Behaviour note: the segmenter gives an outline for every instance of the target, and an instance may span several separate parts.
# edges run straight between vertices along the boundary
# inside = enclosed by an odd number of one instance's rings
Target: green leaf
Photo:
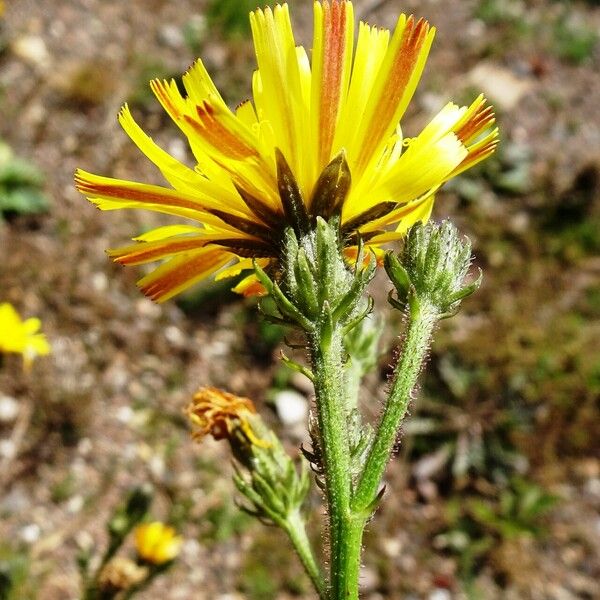
[[[14,212],[20,214],[35,214],[45,212],[48,208],[49,204],[45,196],[39,191],[33,188],[20,187],[12,190],[2,190],[0,187],[0,212]]]
[[[32,164],[17,158],[13,158],[6,162],[0,165],[0,183],[7,187],[25,186],[40,187],[44,181],[44,177],[41,171]]]

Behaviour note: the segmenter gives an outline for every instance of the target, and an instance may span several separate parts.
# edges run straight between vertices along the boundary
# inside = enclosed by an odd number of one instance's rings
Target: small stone
[[[185,337],[182,331],[177,327],[173,325],[169,325],[165,330],[164,334],[166,339],[176,348],[180,349],[184,347],[185,343]]]
[[[66,508],[69,513],[74,514],[80,512],[83,507],[84,503],[84,498],[80,495],[76,495],[69,499],[67,503]]]
[[[93,273],[91,280],[92,286],[96,292],[103,292],[107,290],[108,286],[108,279],[105,273],[101,272]]]
[[[26,35],[16,39],[12,44],[11,48],[14,54],[30,65],[43,68],[47,66],[50,58],[44,40],[40,37],[33,35]]]
[[[305,397],[301,394],[292,390],[284,390],[277,393],[274,399],[275,408],[279,418],[284,425],[291,426],[306,422],[308,415],[308,406]]]
[[[382,541],[382,548],[384,553],[390,558],[394,558],[400,555],[402,548],[402,543],[399,539],[395,538],[387,538]]]
[[[10,440],[0,440],[0,457],[8,459],[15,457],[16,449],[15,444]]]
[[[360,588],[363,593],[368,593],[373,591],[378,588],[379,582],[379,577],[377,572],[373,568],[366,566],[362,566],[360,573],[359,580],[360,584]]]
[[[168,151],[173,157],[182,162],[188,161],[188,153],[187,146],[183,140],[179,138],[172,138],[168,143],[167,147]]]
[[[134,416],[134,411],[130,406],[126,405],[118,408],[115,414],[118,421],[124,424],[127,424],[131,422]]]
[[[21,539],[26,543],[31,544],[35,542],[39,539],[41,533],[41,529],[37,524],[33,523],[25,526],[21,529],[20,534]]]
[[[164,478],[166,471],[166,465],[164,460],[161,456],[154,454],[148,462],[149,469],[153,476],[159,480]]]
[[[148,299],[144,298],[140,298],[136,303],[136,312],[141,316],[150,318],[154,319],[158,318],[161,314],[161,310],[159,306]]]
[[[14,398],[3,394],[0,398],[0,423],[10,423],[14,421],[17,417],[19,412],[19,405],[18,401]]]
[[[30,509],[31,501],[31,496],[23,489],[19,487],[15,487],[3,497],[0,503],[0,512],[10,515],[10,514],[21,513],[21,514]]]
[[[449,591],[445,589],[441,588],[436,588],[428,595],[428,600],[451,600],[451,595]]]
[[[176,49],[182,48],[185,42],[183,34],[180,28],[173,24],[165,24],[159,31],[158,36],[159,42],[164,45],[171,48]]]
[[[482,90],[498,108],[507,111],[512,110],[530,90],[532,86],[532,81],[518,77],[509,70],[499,65],[488,62],[482,62],[475,67],[469,74],[467,78],[472,85],[477,88]]]
[[[93,445],[89,437],[83,437],[79,442],[77,448],[78,453],[82,456],[86,456],[89,455],[93,448]]]
[[[194,539],[186,540],[183,546],[182,551],[183,556],[190,559],[194,559],[198,558],[201,552],[201,547],[198,541]]]

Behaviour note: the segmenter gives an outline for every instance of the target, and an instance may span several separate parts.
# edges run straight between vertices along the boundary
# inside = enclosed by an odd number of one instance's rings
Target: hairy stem
[[[379,486],[394,446],[400,425],[406,413],[420,371],[428,350],[433,329],[438,317],[436,310],[426,304],[421,304],[417,310],[409,312],[409,320],[402,355],[396,366],[394,377],[387,402],[361,476],[352,500],[352,509],[359,512],[367,510],[376,500]]]
[[[300,513],[297,511],[290,515],[282,525],[286,532],[293,546],[301,561],[304,568],[321,600],[326,600],[326,586],[319,567],[312,552],[311,545],[306,532],[304,521]]]
[[[351,487],[349,446],[347,432],[347,418],[345,406],[345,389],[343,373],[343,355],[342,332],[336,327],[330,336],[317,329],[310,337],[311,356],[313,369],[318,422],[328,508],[330,555],[330,590],[329,599],[334,600],[356,600],[358,596],[358,572],[360,564],[360,542],[362,535],[362,529],[350,509]]]

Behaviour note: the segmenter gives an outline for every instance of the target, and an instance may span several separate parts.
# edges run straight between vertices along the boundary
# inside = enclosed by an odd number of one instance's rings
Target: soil
[[[114,267],[103,252],[168,219],[142,212],[99,213],[72,187],[75,167],[125,179],[161,183],[161,177],[120,130],[115,116],[126,99],[144,127],[166,150],[190,160],[179,133],[147,91],[146,79],[181,74],[199,54],[232,106],[248,96],[253,60],[250,40],[205,24],[206,1],[9,0],[0,27],[0,138],[43,171],[51,210],[41,215],[11,216],[0,226],[0,302],[11,301],[24,316],[39,316],[54,351],[25,375],[17,357],[6,357],[0,370],[0,394],[19,401],[16,420],[0,421],[0,563],[22,564],[25,575],[14,598],[48,600],[78,599],[80,581],[76,558],[81,551],[105,547],[105,527],[112,510],[132,487],[150,481],[156,490],[152,516],[175,522],[186,540],[177,564],[137,597],[170,599],[313,598],[306,581],[280,534],[240,515],[235,507],[229,452],[223,443],[193,444],[182,412],[196,388],[213,384],[253,399],[293,453],[298,453],[298,430],[283,424],[270,402],[280,371],[277,350],[257,327],[252,302],[202,288],[178,303],[152,304],[134,287],[141,269]],[[591,383],[580,378],[579,364],[597,363],[598,308],[580,310],[600,272],[598,258],[544,225],[546,219],[560,219],[569,198],[592,220],[600,213],[600,52],[598,44],[577,60],[560,51],[556,31],[567,19],[575,27],[600,32],[600,9],[595,2],[498,2],[406,0],[400,8],[426,17],[439,29],[427,68],[406,120],[405,134],[412,135],[449,99],[465,102],[482,88],[496,105],[504,148],[524,152],[525,173],[513,172],[513,190],[483,169],[470,181],[482,186],[472,202],[463,182],[438,195],[436,218],[449,215],[472,240],[487,279],[481,296],[461,316],[442,326],[430,369],[443,375],[443,351],[459,357],[480,357],[490,371],[472,399],[475,412],[488,402],[518,401],[533,416],[531,432],[513,436],[528,465],[522,472],[561,499],[544,520],[545,534],[498,537],[469,582],[461,576],[459,558],[435,542],[444,527],[449,497],[467,498],[487,477],[452,484],[437,476],[420,482],[413,476],[417,455],[401,451],[390,467],[385,501],[367,536],[363,582],[365,599],[430,599],[479,598],[572,600],[600,598],[600,466],[597,430],[598,402]],[[355,1],[356,11],[370,22],[392,27],[398,7],[395,2]],[[366,412],[377,415],[391,352],[365,387]],[[309,46],[311,22],[310,4],[297,1],[291,6],[298,38]],[[544,351],[561,345],[549,374],[533,379]],[[534,390],[523,384],[512,396],[507,389],[524,372]],[[319,494],[311,496],[312,526],[320,520]],[[378,279],[374,293],[385,312],[385,282]],[[402,328],[392,320],[385,339],[389,346]],[[293,378],[287,386],[310,398],[303,382]],[[509,10],[497,18],[481,11],[487,6]],[[436,376],[421,394],[434,396]],[[577,313],[579,320],[571,329],[566,320]]]

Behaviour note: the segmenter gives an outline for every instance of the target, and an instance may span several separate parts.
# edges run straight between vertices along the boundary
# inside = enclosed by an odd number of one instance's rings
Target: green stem
[[[345,370],[345,388],[346,408],[347,414],[350,414],[353,410],[357,408],[361,382],[363,375],[363,367],[357,359],[353,359],[351,358]]]
[[[305,570],[314,586],[321,600],[326,600],[326,587],[323,578],[312,551],[310,542],[306,533],[304,521],[298,510],[288,516],[286,520],[282,525],[291,541],[295,550],[299,557]]]
[[[409,322],[401,358],[398,362],[388,400],[352,501],[353,510],[361,512],[370,508],[376,500],[379,486],[394,446],[400,424],[405,415],[412,396],[411,395],[415,385],[429,346],[433,329],[438,317],[437,311],[431,306],[421,303],[417,309],[409,313]]]
[[[350,508],[351,489],[350,456],[347,432],[347,417],[345,407],[345,388],[344,381],[342,332],[340,327],[334,326],[333,332],[321,331],[319,327],[314,333],[309,334],[314,380],[321,450],[328,508],[330,555],[330,600],[358,600],[358,574],[360,563],[360,545],[364,523],[362,519],[357,520]]]

